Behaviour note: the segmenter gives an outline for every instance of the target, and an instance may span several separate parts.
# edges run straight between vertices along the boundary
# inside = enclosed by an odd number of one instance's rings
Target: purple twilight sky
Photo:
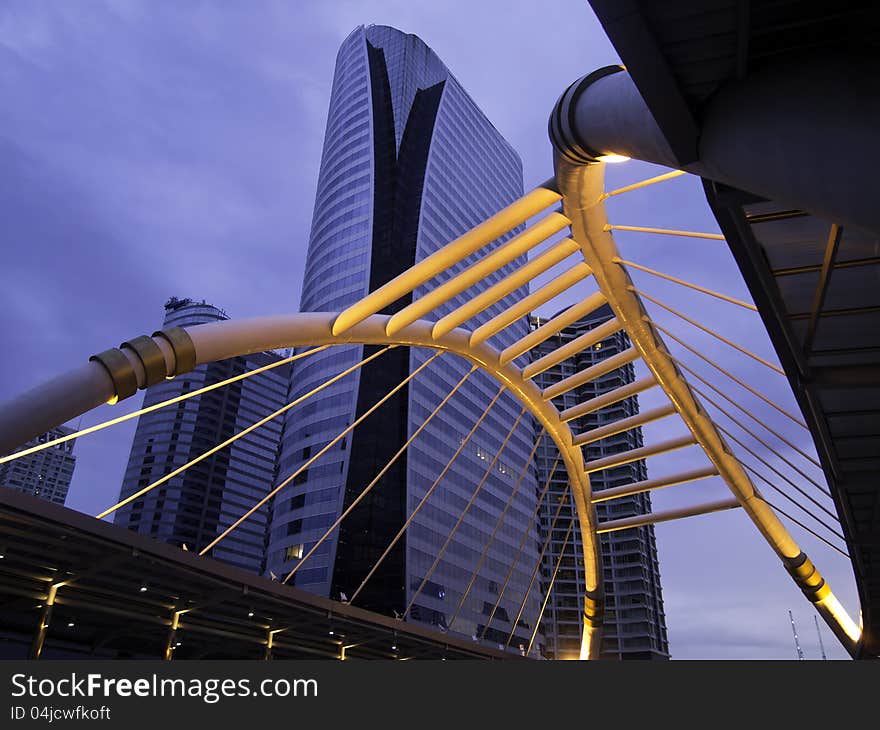
[[[168,296],[203,298],[237,318],[297,310],[335,55],[341,42],[356,25],[381,22],[418,35],[431,46],[523,158],[526,190],[552,174],[546,118],[559,94],[579,75],[620,60],[584,0],[513,4],[500,0],[415,3],[405,0],[284,1],[159,3],[148,0],[6,0],[0,8],[0,224],[4,264],[0,300],[0,328],[5,346],[0,367],[0,402],[86,360],[89,355],[159,328]],[[671,654],[676,658],[795,658],[787,609],[792,609],[807,659],[820,657],[812,610],[745,515],[738,510],[656,526]],[[749,297],[724,242],[620,233],[616,239],[625,257],[742,298]],[[615,223],[717,232],[698,180],[686,177],[611,200],[608,217]],[[133,431],[133,422],[77,441],[78,463],[67,506],[92,514],[116,501]],[[758,316],[636,272],[637,285],[775,361]],[[654,308],[657,318],[785,406],[796,407],[785,379]],[[849,561],[798,527],[787,523],[857,621],[858,603]],[[655,493],[655,510],[728,496],[717,479]],[[727,382],[722,388],[812,454],[806,432]],[[648,461],[652,477],[702,465],[705,459],[693,448]],[[661,173],[661,168],[633,162],[608,167],[608,188]],[[750,443],[764,458],[832,511],[830,500],[760,445]],[[669,418],[645,429],[646,442],[684,433],[684,425]],[[138,406],[140,395],[114,410],[106,406],[82,418],[85,426]],[[820,473],[790,449],[773,442],[808,475],[823,484]],[[830,658],[846,656],[824,624],[821,633]],[[712,372],[692,357],[683,357],[704,375]],[[657,395],[646,395],[641,407],[659,403]],[[786,502],[759,483],[770,499]]]

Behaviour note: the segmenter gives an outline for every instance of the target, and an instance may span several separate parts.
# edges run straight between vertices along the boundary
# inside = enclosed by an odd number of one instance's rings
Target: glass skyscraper
[[[115,512],[114,523],[197,552],[268,493],[275,479],[275,467],[283,422],[279,416]],[[285,402],[290,374],[290,364],[284,364],[260,374],[140,416],[120,494],[120,501],[280,408]],[[281,356],[266,351],[198,366],[193,371],[159,383],[147,390],[143,402],[146,407],[280,360]],[[213,557],[253,572],[263,572],[269,512],[266,504],[210,551]],[[165,305],[164,327],[185,327],[228,319],[224,311],[204,302],[172,298]]]
[[[71,439],[30,455],[0,465],[0,487],[6,487],[23,493],[30,494],[58,504],[64,504],[73,474],[76,460],[73,450],[75,439]],[[17,450],[22,450],[59,439],[73,433],[73,429],[60,426],[29,441]]]
[[[434,53],[418,38],[383,25],[356,28],[344,41],[337,57],[301,300],[301,311],[339,312],[522,195],[522,167],[518,156]],[[437,568],[415,600],[409,619],[498,644],[527,642],[539,609],[538,585],[527,588],[537,560],[536,479],[529,456],[534,442],[534,423],[526,416],[518,425]],[[278,495],[275,502],[267,567],[279,575],[288,573],[470,368],[452,355],[443,355]],[[497,392],[499,384],[476,372],[336,531],[294,576],[295,585],[336,599],[352,595]],[[354,603],[389,615],[404,611],[522,409],[514,397],[505,392],[388,558]],[[278,476],[286,477],[430,356],[428,351],[401,347],[387,353],[289,413],[285,430]],[[372,347],[349,346],[333,348],[294,363],[290,398],[302,394],[375,351]],[[507,500],[512,504],[473,586],[459,610],[468,583]],[[520,289],[474,318],[468,325],[475,328],[527,293]],[[529,332],[525,318],[501,333],[493,344],[503,347]],[[475,294],[475,289],[453,299],[432,316],[442,316]],[[416,298],[451,276],[446,274],[413,292]],[[518,260],[479,286],[487,287],[508,273]],[[511,626],[525,597],[525,608],[517,628]],[[383,312],[392,314],[409,302],[404,299]],[[455,273],[478,258],[479,254],[454,268]],[[492,244],[494,248],[519,231],[513,231]],[[526,475],[511,499],[520,472]]]
[[[600,536],[606,611],[602,643],[602,657],[621,659],[666,659],[669,655],[656,543],[652,525],[611,532]],[[543,482],[553,476],[542,508],[541,523],[543,536],[550,538],[543,569],[545,592],[556,571],[556,578],[542,618],[544,641],[543,654],[549,658],[570,658],[578,656],[581,642],[584,581],[582,550],[576,510],[570,498],[565,499],[569,483],[564,470],[552,471],[559,452],[552,443],[542,445],[537,452],[539,479]],[[628,336],[621,331],[536,376],[533,381],[542,389],[629,348]],[[634,365],[626,364],[553,400],[560,411],[591,399],[635,380]],[[607,304],[541,344],[531,353],[536,360],[613,318],[612,310]],[[639,413],[638,396],[632,396],[582,417],[571,423],[576,435]],[[582,449],[587,462],[644,446],[640,427],[588,444]],[[650,494],[644,493],[597,503],[597,515],[600,521],[636,516],[651,512]],[[590,474],[592,492],[648,479],[644,460]]]

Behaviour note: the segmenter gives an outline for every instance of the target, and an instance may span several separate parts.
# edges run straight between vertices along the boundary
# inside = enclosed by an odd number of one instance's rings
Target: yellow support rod
[[[554,212],[505,243],[445,283],[432,289],[392,316],[386,327],[386,334],[392,336],[403,328],[437,309],[444,303],[483,280],[505,265],[525,254],[540,243],[567,227],[570,222],[565,216]]]
[[[332,326],[332,335],[339,335],[410,292],[436,275],[480,249],[561,199],[552,181],[548,181],[543,184],[442,248],[421,261],[339,314]]]
[[[485,341],[515,321],[531,313],[539,307],[586,278],[591,274],[591,270],[587,264],[580,262],[564,273],[555,278],[537,290],[508,308],[475,330],[470,339],[470,344],[475,345]]]
[[[543,390],[542,395],[545,399],[549,400],[570,391],[579,386],[590,382],[639,358],[639,352],[633,346],[559,381]]]
[[[695,516],[709,514],[716,512],[740,508],[741,504],[734,498],[728,498],[690,507],[653,513],[603,522],[598,523],[597,534],[604,534],[625,529],[630,529]]]
[[[577,245],[569,238],[565,238],[555,244],[545,252],[473,298],[449,314],[438,320],[433,329],[432,334],[435,339],[439,339],[504,297],[512,293],[520,287],[524,286],[534,278],[562,261],[577,251]]]
[[[725,240],[723,235],[717,234],[656,228],[606,224],[604,230],[607,231],[616,231],[614,230],[646,233],[686,237],[690,237],[715,240]]]
[[[571,357],[593,347],[608,337],[623,329],[620,323],[615,317],[576,338],[568,343],[532,362],[523,368],[523,378],[532,378]]]
[[[499,362],[503,365],[510,362],[588,314],[594,311],[606,302],[605,294],[597,292],[578,303],[570,307],[538,328],[508,347],[501,354]]]
[[[603,194],[603,198],[605,199],[652,185],[669,180],[682,175],[687,174],[685,170],[674,170],[674,171],[654,177],[626,186],[614,190]]]
[[[605,438],[610,437],[672,415],[677,413],[674,407],[671,403],[656,408],[643,411],[630,417],[621,419],[597,428],[586,431],[576,436],[572,442],[577,446],[583,446],[594,443]]]
[[[617,467],[650,457],[664,454],[676,450],[698,444],[692,433],[685,436],[682,436],[624,452],[587,462],[584,467],[587,474]]]
[[[619,387],[600,396],[595,397],[565,410],[560,413],[560,420],[565,423],[616,403],[658,385],[653,375],[648,375],[633,382]]]
[[[646,492],[668,487],[675,486],[719,475],[718,470],[713,466],[702,468],[669,476],[639,481],[621,486],[598,491],[593,494],[593,504],[623,497],[627,497]]]

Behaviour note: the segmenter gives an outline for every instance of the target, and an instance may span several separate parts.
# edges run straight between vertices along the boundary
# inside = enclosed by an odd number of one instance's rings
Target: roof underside
[[[862,604],[865,654],[880,655],[880,425],[880,235],[836,225],[832,222],[717,183],[705,181],[706,194],[761,314],[809,426],[833,494],[853,562]],[[680,161],[689,161],[697,148],[702,107],[723,84],[760,72],[763,68],[804,58],[857,58],[877,54],[880,47],[880,13],[876,2],[826,2],[707,0],[679,1],[591,0],[591,5]]]
[[[511,659],[519,656],[320,597],[195,554],[25,494],[0,487],[0,538],[10,541],[0,545],[0,597],[4,620],[0,633],[0,658],[26,658],[51,583],[63,582],[56,599],[42,656],[46,658],[162,658],[169,638],[172,613],[181,611],[178,631],[173,635],[174,658],[265,659],[268,633],[273,630],[272,659],[338,659],[344,644],[346,658]]]

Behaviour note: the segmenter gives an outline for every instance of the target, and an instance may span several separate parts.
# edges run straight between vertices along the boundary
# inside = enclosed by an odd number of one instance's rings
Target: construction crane
[[[795,624],[791,610],[789,609],[788,613],[789,613],[790,620],[794,638],[797,655],[798,660],[804,660],[805,658],[802,649],[800,645],[798,636]]]
[[[822,660],[828,660],[826,655],[819,625],[817,617],[814,614],[814,620],[818,636],[821,655]]]

